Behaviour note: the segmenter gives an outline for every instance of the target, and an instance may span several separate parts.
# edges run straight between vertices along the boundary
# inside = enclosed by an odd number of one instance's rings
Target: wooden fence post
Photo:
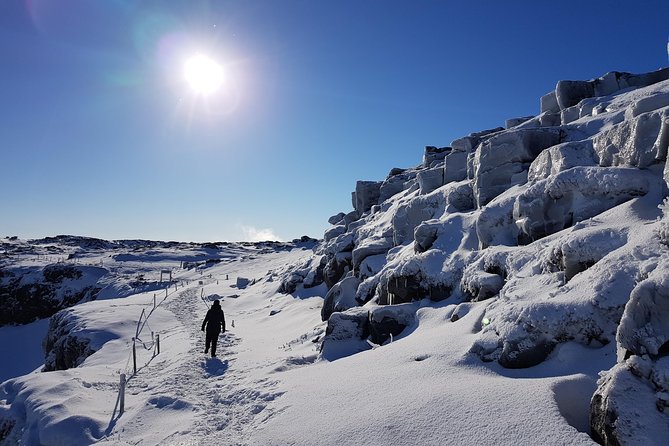
[[[137,372],[137,368],[136,349],[136,338],[133,337],[133,345],[132,349],[133,359],[133,366],[134,374],[138,373]]]
[[[123,414],[124,412],[125,397],[126,379],[126,375],[127,374],[124,373],[120,374],[119,396],[119,416]]]
[[[156,334],[156,340],[157,354],[160,354],[160,338],[159,334]]]

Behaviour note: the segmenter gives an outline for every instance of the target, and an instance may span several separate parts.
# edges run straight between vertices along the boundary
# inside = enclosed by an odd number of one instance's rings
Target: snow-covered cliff
[[[646,444],[669,435],[669,419],[664,411],[669,405],[669,363],[664,360],[669,348],[669,319],[665,316],[669,291],[669,255],[666,224],[660,208],[667,193],[669,129],[669,68],[641,75],[613,72],[589,81],[562,81],[540,100],[540,115],[507,120],[506,127],[482,131],[454,140],[449,147],[426,147],[422,165],[407,169],[393,169],[383,181],[359,181],[352,195],[353,212],[335,214],[314,259],[295,269],[281,286],[286,293],[324,283],[329,287],[321,315],[329,324],[320,355],[327,360],[352,354],[400,334],[411,323],[418,307],[454,304],[449,323],[458,323],[475,301],[486,301],[469,353],[484,362],[495,361],[505,368],[527,368],[541,363],[562,343],[572,341],[594,349],[615,342],[619,351],[618,365],[603,374],[591,405],[592,436],[607,444]]]

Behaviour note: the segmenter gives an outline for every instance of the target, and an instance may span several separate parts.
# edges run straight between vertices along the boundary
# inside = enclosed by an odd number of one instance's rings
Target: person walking
[[[220,305],[220,300],[215,300],[211,308],[209,309],[203,322],[201,330],[204,331],[206,326],[205,355],[211,350],[211,356],[212,358],[216,357],[216,350],[219,334],[226,331],[224,313]]]

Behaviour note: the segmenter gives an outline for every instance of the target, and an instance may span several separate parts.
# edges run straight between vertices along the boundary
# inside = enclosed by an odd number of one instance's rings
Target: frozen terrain
[[[414,168],[393,169],[383,181],[359,181],[352,196],[353,211],[334,215],[321,243],[305,239],[285,244],[194,244],[135,241],[110,242],[70,237],[33,241],[4,239],[0,281],[2,302],[11,316],[0,329],[3,358],[12,358],[2,369],[0,439],[4,444],[233,445],[597,444],[624,445],[665,444],[669,431],[669,247],[666,158],[669,138],[669,69],[638,75],[613,72],[589,81],[562,81],[540,100],[539,115],[508,119],[505,126],[460,137],[447,147],[426,147],[422,163]],[[205,357],[200,323],[211,301],[219,298],[226,314],[228,331],[221,337],[218,358]],[[124,413],[120,413],[119,375],[128,376]],[[137,350],[137,372],[132,365],[133,337]],[[44,336],[45,355],[36,354]]]

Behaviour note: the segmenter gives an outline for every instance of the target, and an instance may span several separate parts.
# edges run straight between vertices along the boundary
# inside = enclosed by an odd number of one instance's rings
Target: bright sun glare
[[[203,95],[209,95],[215,93],[221,86],[223,82],[223,68],[215,61],[206,55],[198,54],[185,61],[184,69],[185,79],[195,93]]]

